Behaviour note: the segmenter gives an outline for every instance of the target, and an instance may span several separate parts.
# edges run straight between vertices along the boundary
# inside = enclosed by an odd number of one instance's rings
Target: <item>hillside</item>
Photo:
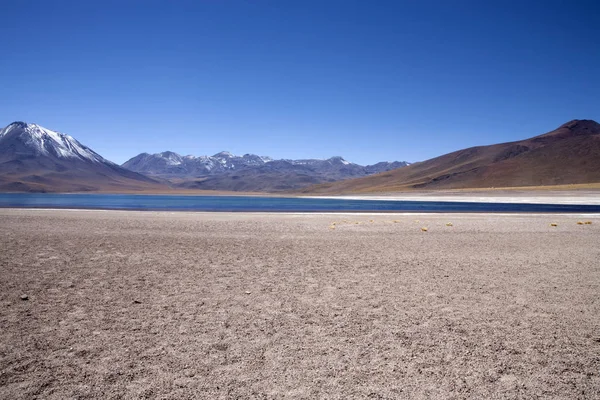
[[[550,132],[524,140],[485,146],[473,147],[457,151],[399,169],[371,176],[339,182],[315,185],[300,191],[307,194],[372,193],[417,190],[539,186],[594,183],[600,182],[600,124],[591,120],[573,120]]]

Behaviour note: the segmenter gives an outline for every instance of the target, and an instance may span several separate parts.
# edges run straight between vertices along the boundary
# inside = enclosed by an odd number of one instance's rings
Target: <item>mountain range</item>
[[[572,120],[550,132],[520,141],[473,147],[457,151],[399,169],[367,177],[332,183],[322,184],[303,189],[302,193],[319,194],[375,193],[419,190],[538,186],[596,183],[600,182],[600,124],[592,120]]]
[[[173,152],[153,154],[142,153],[120,166],[108,160],[70,136],[47,129],[39,125],[22,122],[15,122],[0,130],[0,191],[69,192],[100,191],[122,192],[129,191],[162,192],[191,189],[301,193],[312,194],[376,193],[415,190],[540,186],[575,184],[600,183],[600,124],[591,120],[573,120],[550,132],[519,141],[467,148],[414,164],[403,162],[385,162],[367,166],[351,163],[340,157],[333,157],[326,160],[306,159],[298,160],[274,160],[268,157],[249,154],[238,156],[223,152],[210,156],[182,156]]]
[[[271,158],[250,154],[236,156],[224,151],[212,156],[182,156],[173,152],[152,154],[143,153],[129,160],[120,166],[108,160],[68,135],[50,130],[36,124],[15,122],[0,130],[0,191],[66,192],[97,191],[161,191],[196,189],[239,191],[278,191],[302,188],[314,184],[364,176],[405,166],[407,162],[383,162],[367,166],[363,166],[349,162],[340,157],[333,157],[329,159],[275,160]]]
[[[212,190],[253,191],[277,191],[295,189],[323,182],[332,182],[351,178],[362,177],[403,167],[410,164],[406,162],[385,162],[364,166],[349,162],[338,156],[323,160],[319,159],[303,159],[293,160],[289,159],[275,160],[269,157],[248,154],[237,156],[225,151],[209,156],[183,156],[170,151],[154,154],[142,153],[124,163],[121,167],[150,176],[167,179],[176,187]]]

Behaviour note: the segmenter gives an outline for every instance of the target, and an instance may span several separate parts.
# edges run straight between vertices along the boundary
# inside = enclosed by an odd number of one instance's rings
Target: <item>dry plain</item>
[[[404,215],[262,214],[76,211],[0,209],[0,399],[104,399],[365,398],[394,399],[531,398],[600,399],[600,216],[455,214]]]

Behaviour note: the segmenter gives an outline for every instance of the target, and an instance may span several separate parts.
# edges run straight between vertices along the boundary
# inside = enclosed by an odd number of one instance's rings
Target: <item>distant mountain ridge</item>
[[[596,183],[600,183],[600,124],[592,120],[572,120],[547,133],[519,141],[467,148],[450,153],[396,170],[367,177],[317,185],[303,189],[302,193],[319,194],[373,193],[392,192],[407,190],[431,190],[448,189],[540,186]]]
[[[372,165],[364,166],[349,162],[338,156],[323,160],[319,159],[275,160],[270,157],[248,154],[237,156],[224,151],[211,156],[185,156],[169,151],[154,154],[142,153],[121,165],[123,167],[139,173],[171,180],[176,187],[213,190],[250,191],[277,191],[295,189],[322,182],[328,182],[364,176],[403,167],[410,164],[406,162],[382,162]]]
[[[326,169],[332,165],[347,166],[356,170],[352,175],[366,175],[390,170],[408,165],[409,163],[401,161],[389,162],[380,162],[373,165],[363,166],[349,162],[339,156],[335,156],[328,159],[287,159],[275,160],[270,157],[248,154],[237,156],[225,151],[220,152],[212,156],[194,156],[190,155],[184,156],[171,151],[152,154],[142,153],[121,164],[123,167],[136,172],[164,177],[197,177],[213,175],[249,168],[259,167],[274,161],[284,162],[292,166],[303,166],[315,169]]]
[[[0,191],[35,191],[39,192],[116,190],[156,188],[163,187],[156,180],[123,168],[108,160],[68,135],[47,129],[39,125],[17,121],[0,130]]]
[[[196,177],[222,173],[230,170],[262,165],[267,162],[272,161],[269,157],[265,157],[249,154],[242,156],[235,156],[228,152],[223,151],[212,156],[202,156],[196,157],[191,155],[183,156],[174,152],[168,151],[154,154],[142,153],[134,157],[122,164],[123,167],[133,171],[149,175],[154,175],[164,177],[186,177],[191,176]]]

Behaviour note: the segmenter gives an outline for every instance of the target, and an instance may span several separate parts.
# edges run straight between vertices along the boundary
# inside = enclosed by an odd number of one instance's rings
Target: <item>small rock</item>
[[[134,300],[133,303],[136,304],[141,304],[141,301],[137,300]]]
[[[248,295],[252,293],[249,291],[245,291],[245,295],[246,293]]]
[[[29,299],[28,295],[24,294],[23,293],[20,297],[21,300],[26,301]]]
[[[175,385],[179,387],[184,387],[188,386],[189,382],[189,380],[180,378],[178,378],[173,381],[174,385]]]
[[[186,370],[184,373],[185,376],[189,378],[196,376],[194,372],[190,370]]]

